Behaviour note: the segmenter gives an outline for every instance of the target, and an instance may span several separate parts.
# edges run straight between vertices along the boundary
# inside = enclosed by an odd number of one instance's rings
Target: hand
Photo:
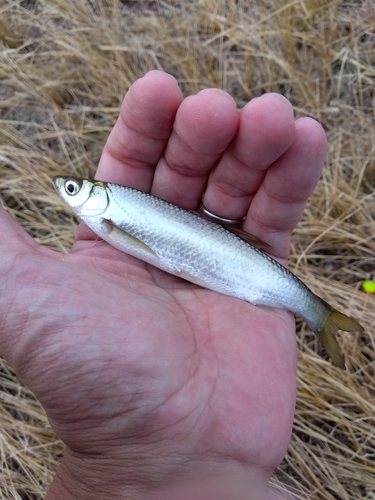
[[[71,253],[63,255],[40,246],[1,209],[0,225],[1,251],[0,351],[44,406],[53,429],[68,447],[48,499],[143,498],[167,485],[176,486],[214,482],[229,493],[222,498],[237,498],[233,490],[251,492],[264,487],[273,470],[284,457],[291,433],[295,401],[296,344],[294,319],[289,312],[258,307],[187,283],[113,249],[81,224]],[[142,189],[187,209],[197,210],[203,194],[205,207],[213,213],[230,218],[246,217],[243,228],[269,243],[271,254],[285,264],[289,250],[290,236],[321,173],[326,153],[326,138],[321,126],[309,117],[294,121],[291,104],[280,95],[268,94],[249,102],[239,113],[232,98],[222,90],[208,89],[184,100],[174,78],[155,70],[133,84],[125,97],[120,116],[106,144],[96,178]]]

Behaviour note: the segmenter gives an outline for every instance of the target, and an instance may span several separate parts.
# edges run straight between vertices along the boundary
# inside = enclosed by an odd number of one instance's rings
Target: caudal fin
[[[345,369],[345,364],[336,339],[336,332],[339,330],[350,332],[363,332],[364,330],[362,326],[355,320],[338,311],[327,303],[326,304],[331,311],[322,329],[322,330],[315,332],[319,339],[321,341],[332,360],[335,365],[342,369]]]

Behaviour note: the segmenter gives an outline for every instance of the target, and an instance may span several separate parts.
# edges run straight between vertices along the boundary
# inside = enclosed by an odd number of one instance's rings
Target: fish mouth
[[[68,176],[54,176],[52,180],[54,186],[57,191],[59,191],[63,186],[67,177]]]

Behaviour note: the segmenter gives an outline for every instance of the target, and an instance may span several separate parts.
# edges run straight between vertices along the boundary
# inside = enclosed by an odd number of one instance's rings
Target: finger
[[[153,180],[152,190],[153,194],[188,209],[197,209],[211,169],[235,135],[238,127],[239,119],[234,100],[225,92],[215,89],[207,89],[192,97],[185,99],[180,107],[173,127],[176,109],[181,102],[179,89],[178,94],[172,101],[168,100],[173,91],[167,90],[168,103],[164,103],[164,109],[160,104],[163,93],[171,82],[165,80],[165,74],[158,72],[151,72],[145,77],[134,83],[125,97],[119,119],[109,137],[96,176],[100,179],[119,183],[149,192]],[[81,226],[77,234],[78,239],[92,238],[92,233]],[[158,162],[160,155],[166,144],[169,139],[163,159]],[[162,134],[158,141],[153,139],[161,130]],[[170,106],[169,113],[165,113],[166,104]],[[157,169],[154,178],[154,166],[158,163]]]
[[[158,71],[151,71],[132,85],[126,95],[122,105],[119,117],[107,140],[96,175],[98,179],[121,184],[145,191],[150,191],[155,167],[166,145],[171,133],[176,112],[183,99],[181,92],[176,81],[171,75]]]
[[[243,228],[270,244],[273,249],[272,254],[279,258],[287,258],[289,254],[290,236],[300,219],[307,201],[314,190],[322,172],[327,152],[327,140],[324,130],[315,120],[308,118],[303,118],[296,121],[296,131],[293,143],[289,149],[268,169],[265,177],[257,193],[253,199]]]
[[[241,218],[246,215],[252,199],[261,184],[267,168],[288,149],[294,139],[295,127],[292,107],[288,100],[278,94],[268,94],[250,101],[242,110],[240,117],[240,127],[235,139],[211,175],[204,197],[204,205],[209,211],[222,217],[231,218]]]
[[[207,89],[185,99],[177,112],[172,134],[169,140],[164,154],[156,169],[151,193],[156,196],[187,209],[197,209],[211,170],[217,163],[237,132],[239,123],[239,116],[235,102],[226,92],[216,89]]]

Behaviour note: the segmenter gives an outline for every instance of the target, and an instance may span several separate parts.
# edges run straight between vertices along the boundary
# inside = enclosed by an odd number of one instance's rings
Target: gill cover
[[[99,216],[107,209],[109,201],[105,183],[100,181],[91,181],[87,179],[83,179],[69,176],[57,176],[53,178],[53,183],[56,190],[61,197],[73,210],[78,216]]]

